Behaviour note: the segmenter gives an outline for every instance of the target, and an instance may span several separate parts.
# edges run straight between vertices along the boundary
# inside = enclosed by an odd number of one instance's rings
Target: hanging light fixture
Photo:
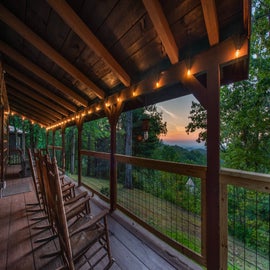
[[[145,142],[147,140],[149,136],[148,131],[149,133],[149,120],[148,118],[144,118],[142,121],[142,122],[143,138]]]

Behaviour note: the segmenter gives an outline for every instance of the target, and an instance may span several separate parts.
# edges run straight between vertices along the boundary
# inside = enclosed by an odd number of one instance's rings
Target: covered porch
[[[39,257],[53,251],[57,251],[58,245],[57,241],[49,241],[41,243],[35,243],[36,240],[50,235],[50,230],[34,230],[36,226],[44,225],[48,221],[36,221],[31,219],[40,216],[40,213],[28,212],[29,208],[26,204],[32,204],[38,202],[34,190],[32,177],[21,177],[19,174],[21,167],[17,165],[12,165],[8,167],[6,176],[7,186],[3,193],[0,206],[0,246],[1,256],[0,258],[1,268],[9,270],[16,269],[34,269],[32,270],[42,269],[47,270],[59,268],[63,263],[61,256],[55,256],[44,259]],[[170,270],[177,269],[201,269],[201,267],[180,254],[153,235],[149,234],[146,230],[137,223],[117,211],[109,215],[109,229],[112,254],[115,261],[113,265],[110,269],[166,269]],[[91,210],[94,215],[108,206],[96,198],[91,199]],[[78,269],[89,269],[89,266],[83,258],[79,263]],[[101,266],[95,269],[102,269]]]
[[[0,47],[1,55],[1,86],[3,98],[2,123],[2,147],[1,180],[5,180],[5,170],[8,153],[6,146],[6,129],[8,114],[17,114],[45,128],[47,136],[46,147],[52,156],[57,157],[59,165],[66,171],[66,152],[65,131],[75,125],[78,134],[76,140],[77,147],[76,160],[77,172],[76,179],[78,186],[87,188],[107,203],[111,215],[120,210],[178,251],[208,269],[227,269],[229,251],[227,222],[227,186],[231,185],[254,189],[259,192],[269,192],[269,176],[220,169],[219,144],[219,91],[221,85],[246,79],[248,74],[251,2],[246,0],[240,1],[111,1],[105,3],[98,1],[41,1],[27,2],[5,1],[0,5],[1,35]],[[178,163],[134,156],[130,153],[119,154],[116,149],[118,122],[121,114],[135,109],[184,96],[193,95],[207,111],[207,166]],[[162,188],[145,182],[144,186],[155,191],[156,196],[144,191],[123,189],[119,176],[127,165],[136,168],[134,176],[140,178],[142,173],[166,176],[171,182],[166,182],[166,188],[171,188],[171,193],[165,201],[159,194]],[[107,118],[110,129],[109,151],[103,152],[83,148],[82,141],[84,123],[95,121],[102,118]],[[82,173],[87,159],[102,161],[109,174],[102,192],[96,187],[99,183],[88,181]],[[196,179],[197,186],[196,192],[187,192],[188,207],[183,210],[178,197],[173,193],[179,176]],[[56,143],[56,136],[61,137],[61,144]],[[186,189],[180,185],[179,189]],[[160,213],[155,212],[158,207]]]

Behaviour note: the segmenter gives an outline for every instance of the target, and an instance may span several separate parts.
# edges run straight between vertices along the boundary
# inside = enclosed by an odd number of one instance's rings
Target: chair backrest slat
[[[72,254],[71,244],[70,241],[68,227],[64,205],[63,196],[61,186],[61,181],[59,177],[59,173],[56,160],[54,157],[52,161],[48,160],[50,159],[45,160],[47,172],[47,177],[44,178],[48,181],[49,193],[48,199],[53,200],[49,203],[50,207],[49,211],[50,211],[53,218],[55,227],[56,227],[59,239],[60,247],[69,269],[75,269]]]

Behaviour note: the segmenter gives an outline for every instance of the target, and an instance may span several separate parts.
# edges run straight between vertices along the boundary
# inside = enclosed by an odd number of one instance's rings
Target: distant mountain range
[[[203,149],[205,150],[206,148],[204,144],[205,143],[197,143],[196,141],[190,140],[191,141],[187,140],[183,140],[169,141],[163,140],[163,143],[169,145],[173,146],[176,145],[189,150],[198,149]]]

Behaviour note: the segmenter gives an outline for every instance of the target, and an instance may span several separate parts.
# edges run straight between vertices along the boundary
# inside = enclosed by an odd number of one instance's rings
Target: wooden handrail
[[[239,170],[232,169],[222,168],[220,172],[220,184],[233,185],[257,191],[262,192],[270,193],[270,174],[266,174],[251,172]]]
[[[117,162],[128,163],[136,166],[140,166],[145,168],[158,170],[185,175],[205,179],[206,175],[206,166],[188,164],[176,162],[163,161],[139,157],[127,156],[125,155],[115,154]],[[80,154],[90,156],[97,158],[109,160],[110,156],[110,153],[92,151],[88,150],[82,150]]]

